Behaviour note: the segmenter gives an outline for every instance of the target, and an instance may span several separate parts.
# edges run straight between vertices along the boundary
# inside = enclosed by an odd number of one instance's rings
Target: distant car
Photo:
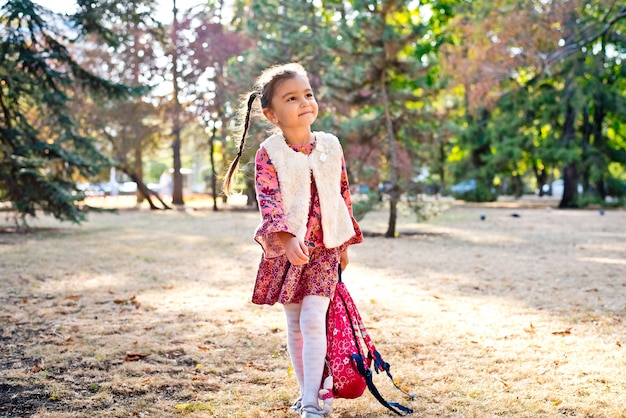
[[[456,194],[462,194],[474,191],[476,190],[476,180],[474,179],[469,179],[456,184],[450,187],[451,192],[455,193]]]
[[[136,193],[137,189],[137,184],[134,182],[124,182],[120,184],[119,183],[118,192],[122,194],[131,194]]]
[[[378,189],[379,193],[390,193],[392,189],[392,183],[390,182],[383,182],[378,185]]]
[[[91,184],[87,183],[88,185],[84,191],[86,196],[104,196],[110,194],[112,189],[110,183],[97,183]]]

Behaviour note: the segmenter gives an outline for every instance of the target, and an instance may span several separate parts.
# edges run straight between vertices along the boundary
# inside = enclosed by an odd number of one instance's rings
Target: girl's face
[[[293,78],[287,79],[283,81],[274,89],[269,108],[262,110],[268,120],[277,126],[282,130],[288,129],[309,128],[312,123],[316,120],[318,113],[318,105],[316,101],[308,79],[305,76],[297,75]]]

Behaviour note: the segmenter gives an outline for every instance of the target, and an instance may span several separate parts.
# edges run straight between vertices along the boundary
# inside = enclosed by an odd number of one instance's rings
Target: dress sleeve
[[[344,200],[348,208],[353,226],[355,231],[355,235],[346,242],[339,247],[341,251],[344,251],[349,245],[361,243],[363,240],[363,235],[361,230],[358,224],[353,215],[352,202],[346,167],[345,160],[342,156],[342,164],[341,187],[341,193]]]
[[[259,208],[262,218],[260,225],[256,228],[254,239],[260,244],[263,249],[265,258],[274,258],[284,254],[284,248],[276,233],[281,232],[288,232],[293,234],[289,229],[284,212],[277,173],[275,167],[272,163],[265,149],[261,147],[256,153],[255,162],[255,185]]]

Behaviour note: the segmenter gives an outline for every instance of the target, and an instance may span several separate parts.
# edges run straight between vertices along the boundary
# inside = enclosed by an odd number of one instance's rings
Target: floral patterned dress
[[[284,304],[300,303],[305,296],[314,295],[329,297],[333,296],[338,278],[339,253],[350,245],[362,242],[363,235],[356,221],[352,216],[351,198],[344,159],[342,163],[341,193],[349,209],[356,235],[337,248],[328,249],[324,247],[319,198],[313,175],[311,185],[311,198],[305,243],[309,250],[309,263],[302,265],[291,265],[288,261],[277,233],[282,232],[290,232],[282,205],[282,199],[276,170],[264,148],[260,148],[256,155],[256,192],[262,219],[254,238],[263,247],[263,253],[258,270],[252,298],[252,303],[273,305],[277,302]],[[307,155],[314,149],[315,143],[303,145],[291,146],[294,152],[301,152]]]

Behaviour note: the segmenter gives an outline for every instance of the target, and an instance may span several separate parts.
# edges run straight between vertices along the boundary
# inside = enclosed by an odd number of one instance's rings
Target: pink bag
[[[411,414],[412,410],[397,403],[389,403],[380,395],[373,382],[373,377],[371,369],[372,362],[376,373],[385,371],[395,387],[414,399],[414,395],[409,394],[396,384],[390,372],[390,365],[384,361],[376,349],[364,325],[354,302],[341,278],[341,270],[340,268],[339,279],[334,296],[330,303],[327,315],[327,364],[323,381],[330,375],[332,379],[332,397],[339,398],[353,399],[362,396],[366,386],[380,403],[398,415]],[[366,355],[363,349],[363,341],[368,351]]]

